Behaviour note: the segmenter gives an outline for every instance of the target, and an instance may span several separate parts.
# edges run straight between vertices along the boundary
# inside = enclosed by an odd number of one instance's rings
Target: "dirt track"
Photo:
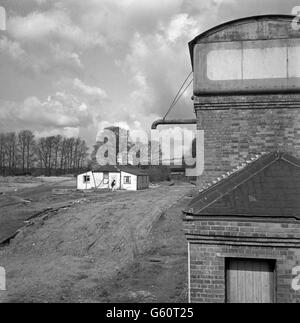
[[[53,177],[49,178],[15,177],[8,177],[6,178],[0,177],[0,243],[1,243],[11,236],[20,228],[24,226],[24,222],[34,215],[39,213],[48,208],[56,208],[67,205],[84,197],[82,193],[76,192],[75,188],[76,178],[63,178]],[[62,190],[64,189],[68,190],[68,194],[64,195],[55,194],[55,190]]]
[[[10,245],[0,250],[0,265],[6,268],[8,291],[0,295],[0,301],[19,302],[89,302],[132,301],[136,302],[165,301],[185,301],[186,267],[186,244],[181,230],[181,210],[187,200],[181,200],[177,206],[169,208],[192,189],[191,185],[184,184],[171,187],[165,185],[155,189],[137,192],[122,192],[91,195],[68,208],[46,214],[35,219],[32,224],[11,241]]]

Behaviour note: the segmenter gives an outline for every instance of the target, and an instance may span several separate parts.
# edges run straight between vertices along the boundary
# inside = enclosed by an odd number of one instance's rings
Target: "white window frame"
[[[90,175],[84,175],[83,178],[83,183],[86,184],[90,183]]]
[[[129,185],[133,182],[131,182],[131,177],[133,176],[124,176],[124,178],[123,183],[127,185]]]
[[[109,184],[109,172],[104,172],[103,175],[103,184]]]

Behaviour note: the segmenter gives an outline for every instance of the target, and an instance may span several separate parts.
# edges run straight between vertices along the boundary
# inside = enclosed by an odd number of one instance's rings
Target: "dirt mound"
[[[149,236],[153,226],[167,209],[190,191],[192,186],[185,184],[169,187],[165,186],[140,192],[125,192],[109,193],[102,196],[100,201],[85,203],[78,203],[71,208],[48,214],[42,218],[35,219],[33,224],[22,231],[9,245],[0,251],[1,266],[6,267],[8,291],[2,295],[2,301],[89,301],[86,291],[105,282],[119,273],[124,268],[132,263],[135,258],[151,247]]]

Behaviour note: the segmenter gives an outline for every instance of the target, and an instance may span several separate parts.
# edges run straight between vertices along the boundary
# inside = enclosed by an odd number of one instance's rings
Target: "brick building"
[[[205,167],[203,175],[199,178],[200,192],[185,212],[184,226],[189,246],[189,296],[191,302],[300,302],[300,293],[295,282],[295,267],[300,266],[300,181],[300,110],[300,31],[292,29],[292,16],[270,15],[241,19],[218,26],[196,37],[190,44],[190,49],[194,74],[194,105],[199,129],[205,131],[204,159]]]

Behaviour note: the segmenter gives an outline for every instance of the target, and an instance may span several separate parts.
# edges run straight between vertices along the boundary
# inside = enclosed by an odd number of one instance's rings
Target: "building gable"
[[[299,198],[300,194],[300,161],[286,154],[280,153],[271,153],[257,159],[240,170],[236,169],[233,173],[228,175],[217,183],[200,193],[191,203],[186,213],[196,215],[214,215],[254,217],[289,217],[300,218],[300,202]]]

